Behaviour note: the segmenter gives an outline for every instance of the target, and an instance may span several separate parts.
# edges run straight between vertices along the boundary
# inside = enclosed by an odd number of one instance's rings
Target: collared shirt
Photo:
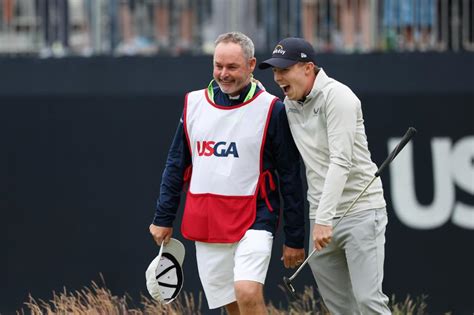
[[[293,248],[304,248],[304,205],[302,185],[300,174],[300,157],[290,132],[284,105],[281,101],[276,101],[271,114],[264,147],[263,162],[263,170],[270,170],[283,199],[283,209],[285,240],[286,245]],[[184,170],[192,163],[184,132],[183,124],[181,119],[171,146],[163,174],[153,224],[160,226],[172,227],[179,206],[183,182]],[[257,198],[257,213],[255,221],[250,229],[266,230],[274,234],[278,226],[281,206],[278,190],[272,192],[267,188],[269,201],[274,211],[269,210],[263,199]],[[231,98],[221,91],[217,83],[213,83],[214,95],[214,103],[223,106],[241,105],[250,89],[250,84],[245,88],[238,98]]]
[[[371,159],[366,136],[360,100],[347,86],[327,76],[324,70],[320,68],[312,89],[303,102],[290,100],[285,98],[285,104],[288,115],[289,124],[296,143],[305,163],[308,191],[307,197],[310,205],[310,219],[315,219],[317,224],[331,225],[334,217],[341,216],[372,178],[378,169]],[[364,210],[380,208],[385,206],[381,181],[378,177],[354,206],[349,215]]]

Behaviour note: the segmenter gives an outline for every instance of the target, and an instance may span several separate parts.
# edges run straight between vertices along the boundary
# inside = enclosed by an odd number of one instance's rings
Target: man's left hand
[[[292,248],[285,245],[283,245],[283,255],[282,259],[286,268],[294,268],[298,266],[304,261],[305,257],[305,252],[304,248]]]

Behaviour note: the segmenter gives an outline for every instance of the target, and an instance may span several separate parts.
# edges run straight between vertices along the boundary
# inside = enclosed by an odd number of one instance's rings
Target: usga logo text
[[[236,142],[230,142],[228,143],[224,141],[197,141],[197,152],[199,156],[209,156],[213,155],[217,157],[228,157],[229,155],[233,155],[235,159],[239,157]]]

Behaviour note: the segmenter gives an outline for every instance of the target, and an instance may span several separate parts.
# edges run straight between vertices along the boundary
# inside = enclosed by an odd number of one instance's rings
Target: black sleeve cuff
[[[284,243],[287,247],[295,248],[296,249],[300,249],[304,248],[304,240],[302,241],[298,241],[290,240],[286,239]]]
[[[173,227],[173,224],[174,218],[166,218],[158,216],[155,216],[152,223],[157,226],[166,227]]]

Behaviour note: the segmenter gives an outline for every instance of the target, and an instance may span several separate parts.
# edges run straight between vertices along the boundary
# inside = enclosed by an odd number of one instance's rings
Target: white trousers
[[[320,252],[316,253],[309,262],[311,268],[321,295],[330,312],[335,315],[364,314],[392,314],[387,306],[388,298],[382,291],[384,255],[385,233],[387,222],[386,208],[363,211],[344,217],[333,232],[332,242]],[[312,233],[314,225],[314,220],[310,226],[310,251],[315,247],[312,238]],[[333,223],[337,222],[336,218]]]

